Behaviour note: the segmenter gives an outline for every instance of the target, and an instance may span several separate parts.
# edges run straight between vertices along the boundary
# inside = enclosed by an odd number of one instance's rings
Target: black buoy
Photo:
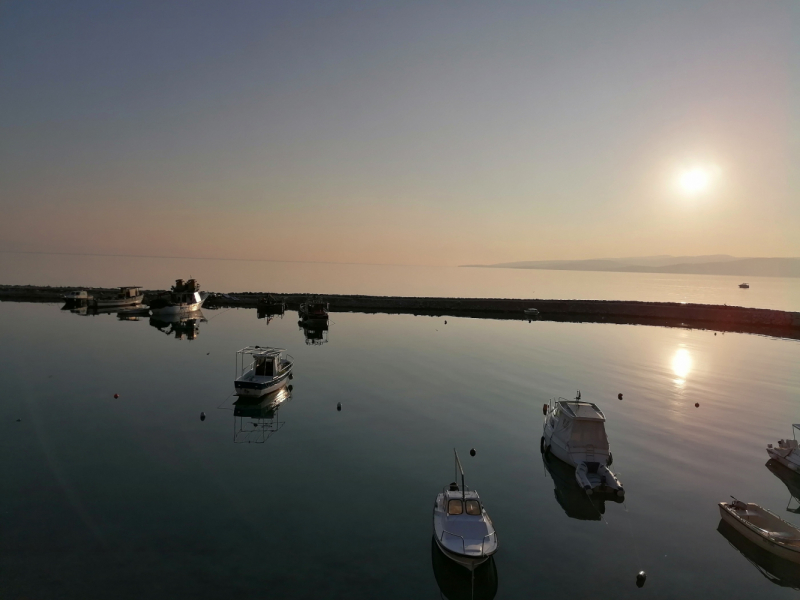
[[[22,420],[23,419],[19,418],[15,421],[17,422],[21,422]]]
[[[205,412],[201,412],[200,416],[200,420],[203,421],[206,419],[206,415]]]
[[[621,400],[623,399],[623,394],[621,393],[618,394],[618,399]]]
[[[447,323],[446,319],[444,322],[445,326]]]
[[[471,456],[475,457],[474,456],[476,455],[476,451],[473,447],[469,452]]]
[[[210,352],[207,352],[207,355],[210,355]]]
[[[647,576],[645,572],[641,571],[637,574],[636,579],[636,585],[640,588],[644,586]]]
[[[337,405],[337,411],[341,411],[342,407],[341,402],[338,402]]]
[[[700,406],[699,403],[695,403],[695,407],[698,408]]]
[[[120,398],[119,397],[119,394],[115,393],[113,397],[116,399]]]

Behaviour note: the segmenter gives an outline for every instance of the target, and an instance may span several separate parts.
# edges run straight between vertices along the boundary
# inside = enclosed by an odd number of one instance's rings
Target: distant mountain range
[[[612,258],[581,260],[529,261],[481,265],[461,265],[465,267],[504,268],[554,270],[665,273],[748,276],[785,277],[800,277],[800,258],[743,258],[726,255],[685,256],[658,255],[657,256]]]

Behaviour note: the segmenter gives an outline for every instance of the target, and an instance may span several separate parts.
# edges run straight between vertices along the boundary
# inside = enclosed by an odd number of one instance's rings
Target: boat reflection
[[[435,578],[442,595],[449,600],[492,600],[496,596],[498,588],[498,576],[495,562],[493,556],[471,572],[445,556],[437,544],[434,537],[431,537],[431,546],[432,565]]]
[[[575,469],[546,452],[543,458],[545,468],[552,478],[554,483],[554,493],[557,501],[569,518],[580,520],[589,520],[600,521],[605,513],[605,502],[609,501],[617,503],[621,503],[625,500],[614,493],[605,493],[596,491],[590,496],[578,485],[575,475]]]
[[[747,539],[726,522],[720,520],[717,531],[757,569],[766,579],[779,586],[800,590],[800,571],[796,563],[783,559],[764,549]]]
[[[302,320],[297,323],[303,331],[306,345],[321,345],[328,342],[328,321],[304,321]]]
[[[151,316],[148,323],[166,335],[174,335],[175,339],[181,340],[185,338],[190,341],[197,338],[199,334],[199,322],[208,322],[201,310],[189,313],[179,314],[164,314]]]
[[[249,397],[238,397],[234,404],[234,443],[263,443],[283,426],[284,422],[279,420],[279,408],[291,399],[293,386],[288,385],[259,398]]]
[[[786,509],[789,512],[800,514],[800,474],[794,472],[774,460],[770,459],[765,465],[773,474],[781,480],[790,492],[790,497]],[[791,507],[794,502],[798,506]]]

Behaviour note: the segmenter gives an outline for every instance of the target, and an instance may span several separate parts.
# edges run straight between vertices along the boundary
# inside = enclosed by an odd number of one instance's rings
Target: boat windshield
[[[456,499],[451,499],[448,503],[448,515],[463,515],[466,507],[466,515],[481,516],[481,509],[479,501],[475,500],[468,500],[464,501]]]
[[[274,369],[273,359],[269,358],[260,357],[256,359],[255,374],[258,376],[273,376],[274,374],[273,367]]]

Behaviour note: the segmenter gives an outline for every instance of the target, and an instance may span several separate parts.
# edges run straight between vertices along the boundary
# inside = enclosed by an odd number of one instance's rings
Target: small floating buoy
[[[201,412],[200,416],[200,420],[203,421],[206,419],[206,415],[205,412]]]
[[[115,393],[113,397],[116,399],[120,398],[119,397],[119,394]]]
[[[210,355],[210,352],[207,352],[207,355]]]
[[[339,403],[338,401],[337,406],[337,411],[341,411],[342,406],[340,401]]]
[[[695,407],[698,408],[700,406],[699,403],[695,403]]]
[[[640,588],[644,586],[647,577],[645,571],[641,571],[637,574],[636,579],[636,585]]]
[[[446,319],[444,322],[445,326],[447,323]]]
[[[19,418],[15,421],[17,422],[21,422],[22,420],[23,419]]]
[[[473,447],[469,452],[471,456],[475,457],[474,456],[476,455],[476,451]]]
[[[618,394],[618,399],[621,400],[623,399],[623,394],[621,393]]]

